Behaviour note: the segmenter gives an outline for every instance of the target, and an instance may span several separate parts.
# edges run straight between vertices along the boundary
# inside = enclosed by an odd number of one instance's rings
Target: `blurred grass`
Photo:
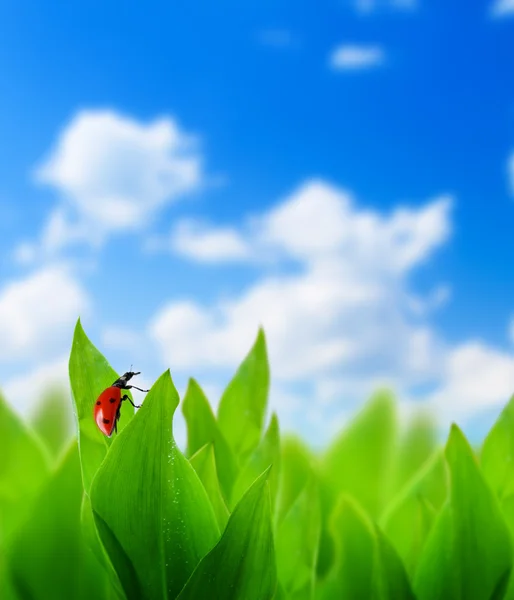
[[[282,436],[276,414],[267,419],[269,372],[265,336],[262,330],[222,396],[217,417],[199,384],[191,379],[182,404],[188,432],[187,451],[183,455],[172,437],[172,420],[180,401],[168,371],[159,378],[136,413],[125,402],[118,435],[107,439],[98,431],[91,415],[97,395],[118,376],[77,322],[69,362],[72,405],[65,390],[44,390],[36,412],[24,423],[0,396],[0,600],[79,598],[106,599],[292,599],[296,600],[437,598],[482,599],[514,598],[513,558],[514,512],[514,398],[510,401],[478,451],[473,450],[460,430],[454,425],[444,448],[438,444],[433,416],[419,411],[406,426],[399,427],[396,400],[390,391],[379,389],[323,452],[315,452],[296,435]],[[72,411],[75,415],[76,434],[70,429]]]

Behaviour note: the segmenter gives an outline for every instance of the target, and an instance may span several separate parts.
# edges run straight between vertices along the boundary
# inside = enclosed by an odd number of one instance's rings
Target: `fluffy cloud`
[[[490,408],[501,408],[508,400],[514,392],[514,354],[503,352],[478,341],[469,341],[449,350],[446,355],[440,384],[436,390],[428,399],[428,403],[436,408],[438,413],[448,420],[458,420],[468,415]]]
[[[334,49],[330,56],[329,62],[331,67],[336,70],[361,70],[373,68],[382,65],[385,61],[385,53],[382,47],[375,45],[361,45],[349,44],[347,45],[342,45]]]
[[[189,220],[182,220],[175,227],[171,237],[171,249],[176,252],[202,262],[217,262],[230,260],[239,261],[249,259],[252,251],[242,236],[235,229],[225,228],[213,229],[204,224]]]
[[[63,130],[49,155],[36,170],[36,181],[56,189],[62,201],[52,212],[44,230],[38,248],[34,247],[33,252],[49,254],[78,241],[100,244],[108,233],[140,228],[150,220],[160,208],[199,188],[202,183],[202,163],[195,138],[183,133],[173,119],[167,117],[144,123],[111,111],[86,110],[78,113]],[[25,245],[18,250],[19,258],[24,259],[30,258],[30,246]]]
[[[25,278],[7,283],[0,291],[0,362],[7,362],[35,357],[46,356],[55,349],[66,339],[79,314],[84,313],[89,308],[89,299],[82,286],[65,266],[51,266],[34,272]]]
[[[514,15],[514,0],[497,0],[493,5],[492,12],[493,17],[505,17],[509,16]]]
[[[264,253],[280,262],[296,261],[299,267],[282,275],[266,274],[239,295],[207,306],[188,300],[170,303],[157,313],[150,326],[150,333],[160,346],[165,362],[177,369],[233,369],[249,349],[259,324],[263,325],[267,336],[274,379],[281,385],[296,382],[325,387],[326,404],[336,401],[327,391],[332,380],[350,388],[357,380],[379,381],[383,376],[415,384],[432,376],[439,365],[440,343],[429,329],[417,319],[407,287],[407,278],[412,271],[431,257],[450,235],[449,212],[452,204],[448,197],[439,197],[417,209],[400,208],[387,215],[358,208],[349,193],[320,181],[308,181],[271,211],[242,225],[238,234],[253,251],[248,256]],[[198,232],[199,241],[210,238],[215,232],[203,229]],[[342,391],[336,384],[332,389],[334,396]],[[190,257],[199,260],[198,253],[189,252]]]
[[[154,316],[148,331],[160,348],[164,362],[179,372],[201,372],[209,382],[233,371],[251,345],[259,325],[263,325],[267,336],[272,372],[271,406],[279,412],[286,427],[300,429],[315,444],[325,439],[331,423],[340,422],[377,387],[393,387],[402,400],[400,407],[404,417],[423,407],[436,413],[446,426],[451,419],[464,424],[484,411],[499,410],[514,390],[514,354],[479,342],[466,340],[456,345],[450,344],[433,328],[430,316],[450,299],[450,286],[437,281],[427,294],[421,295],[411,286],[412,276],[451,238],[451,198],[442,195],[416,207],[399,207],[387,213],[361,208],[349,192],[319,180],[310,180],[266,212],[229,229],[192,223],[173,231],[172,247],[186,257],[206,264],[239,260],[260,261],[256,280],[237,294],[206,304],[185,299],[168,303]],[[221,253],[211,241],[224,237],[239,241]]]
[[[37,405],[41,399],[43,394],[53,387],[69,391],[68,361],[68,356],[62,356],[51,362],[43,364],[33,370],[8,380],[3,388],[7,399],[18,413],[26,417]]]

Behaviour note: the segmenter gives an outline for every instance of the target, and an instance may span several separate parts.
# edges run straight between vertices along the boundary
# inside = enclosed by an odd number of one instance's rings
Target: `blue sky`
[[[65,365],[72,328],[79,312],[88,333],[120,372],[136,363],[148,383],[169,365],[181,391],[189,375],[199,378],[214,402],[263,323],[268,339],[274,376],[271,403],[286,425],[318,443],[353,412],[376,384],[391,384],[398,390],[405,415],[420,403],[439,413],[443,425],[455,418],[473,437],[481,436],[514,388],[514,242],[514,34],[514,1],[472,3],[413,0],[342,0],[338,2],[191,3],[175,6],[157,1],[131,7],[114,2],[90,2],[79,5],[8,2],[0,6],[0,330],[5,347],[0,354],[0,382],[10,401],[24,414],[32,409],[38,387],[52,380],[66,381]]]

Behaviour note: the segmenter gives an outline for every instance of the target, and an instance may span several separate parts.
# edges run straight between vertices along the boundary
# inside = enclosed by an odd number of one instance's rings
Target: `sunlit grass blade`
[[[211,502],[220,530],[223,531],[227,523],[229,516],[229,512],[222,495],[219,484],[213,447],[212,443],[204,446],[199,450],[190,458],[190,462],[202,482]]]
[[[123,600],[126,596],[123,592],[119,578],[105,549],[100,538],[95,522],[89,495],[83,493],[80,519],[83,536],[86,543],[96,558],[97,562],[103,569],[112,592],[111,597]]]
[[[0,553],[2,544],[12,533],[22,521],[33,500],[49,475],[49,469],[44,449],[33,433],[23,422],[0,395]]]
[[[69,396],[66,391],[60,388],[53,388],[45,391],[41,400],[37,405],[35,410],[31,417],[30,421],[33,428],[36,433],[44,443],[52,459],[56,459],[59,455],[71,441],[73,434],[73,416]]]
[[[320,473],[320,493],[322,513],[322,528],[317,570],[320,577],[324,577],[332,565],[334,558],[333,538],[329,530],[329,519],[340,493],[346,493],[357,499],[360,505],[374,518],[378,518],[385,505],[396,434],[396,416],[394,400],[388,391],[380,391],[374,394],[362,410],[330,446],[322,459]]]
[[[230,518],[225,531],[216,547],[203,558],[180,594],[177,600],[197,600],[211,598],[217,598],[225,600],[270,600],[274,595],[277,582],[276,578],[275,555],[273,541],[270,498],[267,482],[270,471],[266,471],[257,479],[238,504]]]
[[[260,442],[264,422],[269,390],[269,368],[264,331],[260,328],[257,338],[252,348],[240,366],[224,392],[220,401],[218,409],[218,425],[241,465]]]
[[[9,566],[13,583],[20,597],[38,600],[82,599],[86,600],[107,598],[107,581],[102,569],[87,546],[82,535],[80,519],[82,484],[77,446],[74,442],[57,471],[42,489],[30,517],[23,525],[17,533],[7,552]]]
[[[287,597],[298,595],[308,598],[313,598],[316,579],[316,567],[321,527],[321,519],[317,484],[312,478],[297,497],[287,513],[281,520],[275,535],[276,543],[277,567],[279,580]]]
[[[514,396],[504,408],[485,440],[481,452],[480,461],[483,475],[493,490],[500,499],[507,497],[514,492]]]
[[[269,466],[273,466],[268,479],[273,512],[277,491],[280,472],[280,438],[278,420],[277,416],[273,414],[268,428],[263,438],[257,447],[251,455],[242,469],[234,485],[231,502],[231,508],[233,508],[251,485]]]
[[[190,379],[182,405],[182,411],[186,419],[187,431],[187,455],[191,456],[206,444],[213,443],[218,476],[222,492],[226,501],[230,500],[233,485],[237,476],[238,468],[236,459],[231,449],[220,430],[208,401],[200,386],[194,379]]]
[[[329,600],[333,598],[392,600],[415,600],[406,573],[401,561],[385,537],[372,523],[364,510],[349,496],[344,495],[339,500],[330,520],[330,528],[334,538],[335,550],[335,564],[325,581],[319,583],[317,597],[323,600]]]
[[[363,410],[332,444],[324,458],[323,469],[326,479],[336,493],[345,492],[357,499],[362,507],[366,509],[372,517],[378,517],[384,503],[396,433],[396,419],[394,402],[391,394],[385,391],[375,394]]]
[[[514,549],[514,493],[501,500],[501,510],[510,532],[511,536],[511,541]],[[514,600],[514,569],[511,569],[508,581],[506,585],[506,590],[502,600]]]
[[[91,483],[114,438],[107,438],[98,428],[93,417],[94,404],[100,393],[114,382],[118,378],[118,374],[113,370],[106,359],[91,342],[86,335],[79,320],[76,325],[69,362],[69,374],[78,425],[78,434],[81,465],[85,490],[89,493]],[[131,404],[124,402],[121,418],[118,424],[119,433],[130,420],[135,412]]]
[[[419,600],[438,598],[457,598],[468,600],[491,598],[505,585],[511,568],[512,558],[510,535],[496,497],[481,474],[471,447],[457,426],[453,424],[445,452],[450,471],[450,500],[439,515],[426,543],[415,578],[415,590]]]
[[[435,423],[432,415],[427,412],[420,412],[415,414],[408,424],[406,429],[400,437],[398,447],[394,454],[391,482],[390,488],[387,495],[392,499],[404,486],[411,479],[433,454],[437,446],[437,435]]]
[[[128,598],[140,597],[149,600],[155,600],[175,597],[200,560],[214,545],[219,537],[219,530],[211,504],[204,488],[193,468],[177,447],[171,432],[173,414],[180,401],[168,370],[154,384],[141,408],[127,427],[115,439],[93,482],[91,493],[91,502],[100,536],[117,571]]]
[[[281,464],[278,497],[277,520],[280,521],[287,513],[298,496],[305,487],[313,475],[315,469],[314,464],[314,458],[309,449],[302,440],[295,436],[289,435],[281,439]]]
[[[410,576],[413,576],[427,538],[437,513],[440,509],[447,495],[448,480],[446,463],[442,449],[433,456],[405,487],[387,509],[381,520],[382,528],[401,557]]]

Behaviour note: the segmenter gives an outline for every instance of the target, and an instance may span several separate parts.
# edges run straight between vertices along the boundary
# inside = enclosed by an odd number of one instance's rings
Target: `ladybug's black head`
[[[141,374],[139,373],[141,372],[136,372],[130,371],[125,373],[120,377],[113,383],[113,387],[118,387],[124,389],[126,386],[128,382],[133,376]]]

